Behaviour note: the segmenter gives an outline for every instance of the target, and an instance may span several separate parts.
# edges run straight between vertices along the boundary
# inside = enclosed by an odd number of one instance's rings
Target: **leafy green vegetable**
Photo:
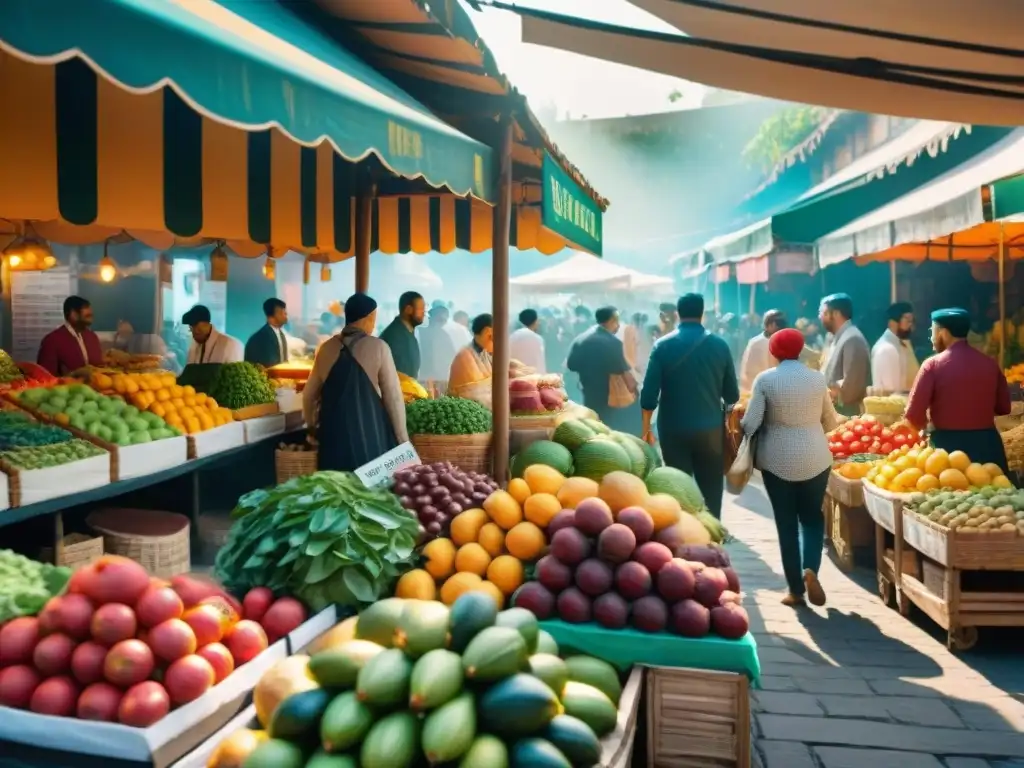
[[[411,401],[406,407],[408,434],[456,435],[485,433],[492,431],[492,413],[486,407],[475,401],[462,398],[446,396],[438,399],[424,399]]]
[[[21,616],[34,616],[40,612],[48,600],[62,592],[71,576],[70,569],[31,560],[10,550],[0,550],[0,625],[9,620]]]
[[[243,496],[232,515],[235,520],[226,542],[216,557],[216,575],[231,590],[239,594],[259,585],[296,597],[317,611],[333,603],[357,607],[367,605],[389,593],[397,576],[412,567],[419,524],[390,491],[367,489],[353,473],[325,471],[294,478],[270,490],[259,489]]]
[[[0,349],[0,383],[9,383],[22,380],[24,376],[22,372],[18,367],[9,354]]]
[[[253,364],[246,362],[224,364],[220,367],[210,385],[209,395],[215,399],[219,405],[235,410],[249,406],[275,402],[276,393],[268,377]]]

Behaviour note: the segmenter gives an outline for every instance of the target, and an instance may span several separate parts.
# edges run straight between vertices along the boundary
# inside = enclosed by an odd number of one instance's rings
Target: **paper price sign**
[[[367,488],[373,488],[387,483],[393,478],[394,474],[403,468],[421,463],[418,454],[410,442],[406,442],[355,470],[355,474]]]

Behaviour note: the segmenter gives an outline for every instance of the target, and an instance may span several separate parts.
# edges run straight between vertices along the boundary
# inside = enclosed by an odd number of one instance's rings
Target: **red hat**
[[[804,335],[797,329],[789,328],[777,331],[769,338],[769,351],[775,359],[781,361],[798,359],[805,343]]]

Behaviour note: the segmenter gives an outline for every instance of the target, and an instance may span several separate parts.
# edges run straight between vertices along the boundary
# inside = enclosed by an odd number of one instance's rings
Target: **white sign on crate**
[[[418,455],[411,442],[405,442],[355,470],[356,474],[366,487],[373,488],[384,484],[391,480],[394,474],[405,467],[421,463]]]

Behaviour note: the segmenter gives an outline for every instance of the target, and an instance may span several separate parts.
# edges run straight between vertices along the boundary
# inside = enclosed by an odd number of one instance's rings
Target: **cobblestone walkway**
[[[780,604],[784,584],[774,525],[766,496],[756,478],[740,497],[726,497],[724,519],[737,540],[728,547],[739,574],[762,662],[763,688],[752,695],[756,759],[767,768],[1024,768],[1024,637],[1007,630],[982,631],[982,639],[973,651],[956,655],[947,650],[944,634],[916,610],[908,620],[880,602],[872,573],[865,570],[847,577],[826,556],[820,576],[829,598],[827,608],[795,611]]]

